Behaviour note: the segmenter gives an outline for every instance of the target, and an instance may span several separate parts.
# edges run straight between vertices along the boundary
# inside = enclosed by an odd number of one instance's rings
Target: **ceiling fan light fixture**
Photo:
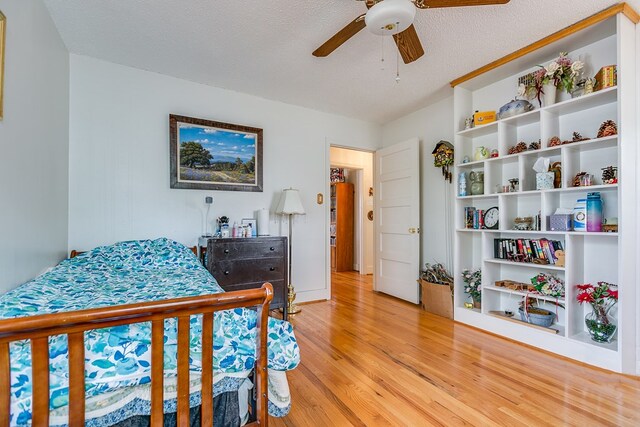
[[[409,28],[413,23],[416,12],[416,8],[413,2],[409,0],[384,0],[377,3],[369,9],[365,16],[365,22],[368,30],[377,35],[392,35],[397,34]]]

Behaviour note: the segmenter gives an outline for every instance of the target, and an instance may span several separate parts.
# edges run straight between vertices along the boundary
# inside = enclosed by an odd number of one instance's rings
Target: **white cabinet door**
[[[374,287],[376,291],[382,292],[413,303],[419,303],[419,293],[417,281],[420,268],[420,242],[419,233],[420,221],[419,156],[419,140],[416,138],[379,150],[375,154],[374,166],[375,182],[375,256]]]

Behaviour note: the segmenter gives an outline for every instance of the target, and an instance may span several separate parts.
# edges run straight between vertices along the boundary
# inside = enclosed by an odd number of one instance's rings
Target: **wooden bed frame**
[[[273,289],[271,283],[266,283],[259,289],[255,289],[142,303],[0,320],[0,426],[9,426],[10,402],[10,359],[9,344],[14,341],[30,339],[32,358],[32,426],[49,426],[49,356],[48,337],[56,335],[68,335],[69,381],[69,427],[85,426],[85,350],[84,335],[86,331],[121,325],[148,322],[152,322],[151,353],[151,426],[163,424],[164,340],[164,319],[178,318],[177,359],[177,426],[189,427],[189,384],[190,316],[203,314],[202,339],[202,385],[201,426],[210,426],[213,422],[213,326],[214,312],[242,307],[257,307],[257,328],[256,341],[257,355],[255,368],[256,406],[256,420],[247,426],[268,426],[267,367],[267,325],[269,305],[273,297]]]

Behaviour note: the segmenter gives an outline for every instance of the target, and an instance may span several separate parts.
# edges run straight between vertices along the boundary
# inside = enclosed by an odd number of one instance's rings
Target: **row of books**
[[[484,228],[484,210],[478,209],[474,207],[465,207],[465,227],[468,229],[480,229]]]
[[[544,239],[494,239],[494,258],[518,262],[540,262],[555,265],[558,259],[555,252],[563,249],[562,241],[550,240]]]

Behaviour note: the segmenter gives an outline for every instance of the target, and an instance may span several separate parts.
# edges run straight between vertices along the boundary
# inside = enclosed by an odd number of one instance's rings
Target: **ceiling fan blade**
[[[365,28],[366,24],[365,25],[364,15],[361,15],[348,24],[346,26],[333,36],[317,49],[312,54],[317,57],[324,57],[328,55],[360,31]]]
[[[424,51],[413,24],[404,31],[393,36],[397,46],[405,64],[409,64],[424,55]]]
[[[510,0],[416,0],[415,3],[417,7],[422,9],[435,8],[458,7],[473,6],[496,5],[509,3]]]

